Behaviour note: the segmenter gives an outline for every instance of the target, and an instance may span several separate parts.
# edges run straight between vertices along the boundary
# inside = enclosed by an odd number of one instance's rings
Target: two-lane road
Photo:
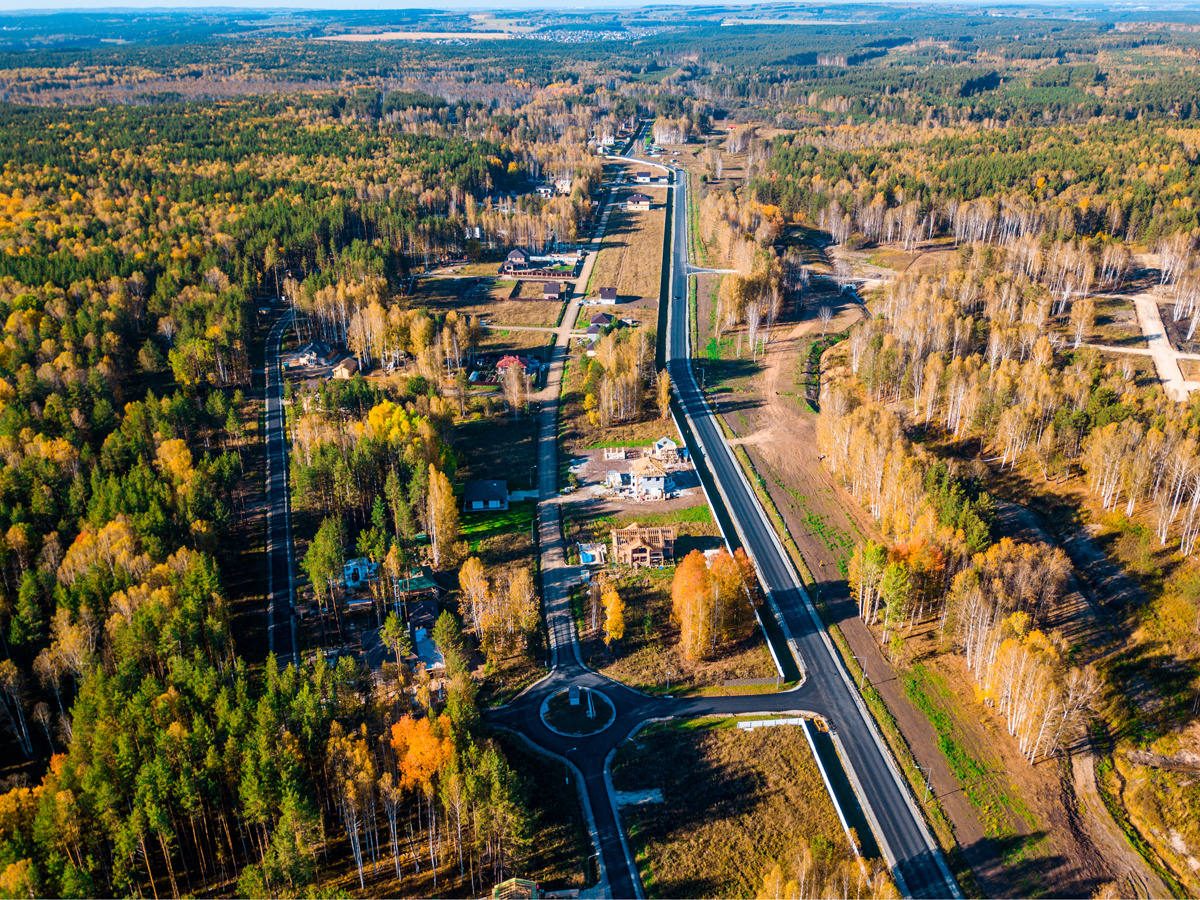
[[[775,533],[699,391],[691,368],[689,339],[686,174],[675,169],[672,266],[666,351],[668,370],[692,433],[700,446],[692,448],[708,468],[748,553],[752,556],[788,634],[802,658],[806,679],[804,694],[807,705],[828,716],[841,740],[852,778],[856,778],[867,812],[902,891],[917,897],[961,897],[959,889],[897,769],[846,672]]]

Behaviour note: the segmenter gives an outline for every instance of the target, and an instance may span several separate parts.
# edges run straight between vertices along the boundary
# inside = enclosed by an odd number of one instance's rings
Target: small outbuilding
[[[344,380],[350,378],[359,371],[359,365],[357,359],[351,356],[339,361],[333,368],[332,373],[334,378]]]

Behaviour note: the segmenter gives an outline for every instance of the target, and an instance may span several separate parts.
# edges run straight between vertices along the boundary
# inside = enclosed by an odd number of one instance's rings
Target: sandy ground
[[[599,516],[630,513],[652,515],[703,505],[707,502],[694,468],[671,473],[677,492],[665,500],[650,500],[640,501],[618,496],[603,485],[608,470],[627,471],[634,460],[605,460],[603,449],[594,449],[573,457],[570,470],[579,480],[579,489],[563,498],[568,502],[588,505],[589,512]],[[677,439],[673,426],[669,426],[670,436]]]
[[[1186,401],[1190,392],[1200,388],[1200,382],[1186,382],[1178,362],[1180,355],[1170,344],[1158,307],[1158,294],[1154,290],[1133,295],[1137,316],[1165,393],[1173,400]]]

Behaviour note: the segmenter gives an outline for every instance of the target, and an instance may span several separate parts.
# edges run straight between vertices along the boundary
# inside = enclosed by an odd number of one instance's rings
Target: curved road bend
[[[266,477],[268,585],[267,614],[268,651],[274,654],[281,669],[295,661],[293,644],[294,624],[293,612],[294,578],[288,475],[288,453],[283,395],[283,381],[280,363],[280,347],[283,335],[292,318],[291,310],[283,313],[268,336],[265,354],[265,417],[267,462]]]
[[[689,345],[686,175],[676,169],[670,309],[668,315],[667,364],[677,395],[713,478],[720,487],[731,516],[801,656],[806,677],[803,693],[807,706],[828,716],[843,742],[848,763],[861,786],[864,800],[878,825],[878,838],[903,890],[915,897],[961,897],[957,886],[897,770],[835,652],[773,530],[698,389],[691,370]]]

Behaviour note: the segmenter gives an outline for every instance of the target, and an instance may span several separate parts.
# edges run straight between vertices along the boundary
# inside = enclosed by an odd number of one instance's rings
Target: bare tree
[[[824,337],[833,317],[833,310],[829,305],[825,304],[819,308],[819,318],[822,324],[822,337]]]

